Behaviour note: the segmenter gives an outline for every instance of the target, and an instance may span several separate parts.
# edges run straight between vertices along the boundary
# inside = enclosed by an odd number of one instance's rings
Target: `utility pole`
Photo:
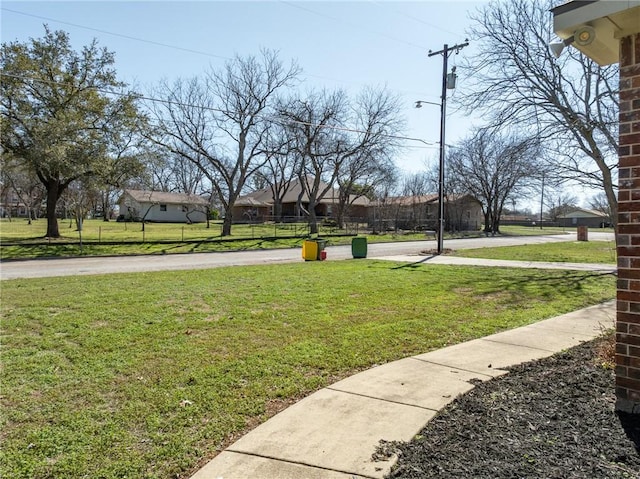
[[[457,44],[451,47],[446,44],[442,50],[435,52],[429,51],[428,56],[431,57],[435,55],[442,54],[443,58],[442,90],[441,99],[440,153],[439,164],[439,183],[438,206],[438,234],[437,255],[442,254],[443,250],[444,218],[444,181],[445,147],[446,106],[447,88],[451,89],[455,88],[455,67],[451,74],[450,81],[448,81],[448,61],[449,55],[453,52],[457,53],[469,44],[467,40],[461,44]]]
[[[545,176],[544,171],[542,174],[541,192],[540,211],[540,229],[543,229],[543,219],[544,199],[544,198]]]

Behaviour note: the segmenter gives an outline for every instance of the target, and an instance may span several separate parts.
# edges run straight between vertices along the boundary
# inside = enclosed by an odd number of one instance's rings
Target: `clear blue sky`
[[[23,41],[44,35],[43,24],[69,32],[74,46],[78,49],[95,38],[116,55],[116,66],[120,79],[134,85],[143,92],[162,78],[190,77],[201,74],[209,65],[220,66],[236,54],[243,56],[259,53],[260,48],[278,49],[282,61],[296,60],[304,70],[305,84],[311,87],[344,88],[353,93],[368,85],[385,87],[401,96],[407,123],[406,135],[434,143],[430,149],[415,141],[398,156],[396,163],[403,171],[416,172],[424,169],[426,161],[434,161],[438,156],[439,122],[439,107],[428,105],[420,109],[413,108],[415,100],[440,101],[442,56],[428,57],[428,50],[440,51],[445,43],[451,45],[464,42],[470,21],[467,15],[486,2],[424,0],[417,2],[391,1],[324,2],[306,1],[226,1],[174,2],[162,1],[60,2],[2,1],[1,6],[1,42]],[[472,125],[470,119],[450,108],[447,120],[447,143],[452,144],[467,134]],[[473,52],[473,37],[471,45],[450,58],[450,66]],[[457,93],[470,80],[459,77]]]

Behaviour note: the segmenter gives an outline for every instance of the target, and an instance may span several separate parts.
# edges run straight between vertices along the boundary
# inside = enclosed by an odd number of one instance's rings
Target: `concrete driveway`
[[[250,251],[157,255],[39,259],[31,260],[7,261],[0,263],[0,280],[27,278],[155,271],[205,269],[230,266],[285,263],[302,261],[301,249],[291,249],[258,250]],[[577,235],[573,234],[520,237],[492,237],[445,240],[444,248],[461,249],[543,243],[575,240]],[[406,242],[368,244],[368,258],[399,255],[418,254],[422,251],[436,248],[436,242],[432,240]],[[351,258],[351,245],[327,246],[327,260],[339,260]],[[609,241],[614,239],[613,233],[589,232],[589,239],[593,241]]]

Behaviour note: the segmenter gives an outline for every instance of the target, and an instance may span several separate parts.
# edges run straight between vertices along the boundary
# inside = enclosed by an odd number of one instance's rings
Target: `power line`
[[[403,17],[408,18],[416,22],[429,27],[455,36],[461,38],[465,36],[440,27],[432,23],[427,22],[404,12],[395,8],[389,6],[393,4],[390,2],[382,2],[374,0],[370,0],[370,3],[376,4],[380,7],[384,6],[388,8],[393,12],[398,15]]]
[[[127,93],[123,93],[92,86],[87,86],[98,92],[121,97],[132,95],[137,99],[147,101],[166,104],[172,106],[178,106],[216,112],[230,115],[233,112],[217,108],[174,101],[146,96],[139,93],[131,91]],[[366,131],[353,128],[324,124],[319,124],[297,120],[285,119],[264,115],[258,115],[261,119],[285,126],[292,124],[322,128],[353,133],[367,133]],[[0,76],[26,81],[34,81],[54,85],[61,85],[60,82],[24,76],[7,74],[4,73]],[[415,142],[419,142],[430,147],[437,144],[418,138],[396,135],[380,135],[386,138]]]
[[[427,49],[423,46],[380,32],[363,28],[360,24],[351,23],[342,19],[325,14],[301,5],[299,3],[295,3],[284,0],[279,0],[280,2],[292,7],[297,8],[327,19],[345,24],[351,27],[359,29],[368,33],[376,35],[410,46],[417,48],[423,51]]]
[[[211,53],[146,39],[125,34],[119,33],[66,21],[20,11],[4,7],[0,7],[1,10],[25,16],[39,19],[96,32],[103,34],[149,44],[204,56],[226,60],[234,60],[230,57]],[[340,83],[363,85],[365,84],[361,82],[352,81],[307,73],[303,73],[305,76],[322,80],[327,80]],[[283,3],[335,20],[334,18],[301,6],[284,1]],[[402,92],[404,90],[397,90],[395,91]],[[406,93],[411,93],[413,92],[404,91]],[[403,40],[394,39],[401,42]]]
[[[2,10],[13,13],[58,23],[104,34],[141,42],[163,47],[210,57],[228,60],[232,60],[232,58],[228,57],[201,51],[177,46],[123,34],[108,31],[74,23],[51,18],[10,9],[5,7],[1,7]]]

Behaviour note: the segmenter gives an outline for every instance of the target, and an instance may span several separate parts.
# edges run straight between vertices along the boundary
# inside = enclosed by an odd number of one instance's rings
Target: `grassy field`
[[[185,224],[181,223],[145,223],[144,230],[141,223],[106,221],[97,219],[83,221],[82,238],[86,241],[133,241],[137,242],[148,241],[186,241],[211,240],[221,237],[222,225],[221,221],[212,221],[208,228],[206,223]],[[308,226],[304,223],[284,223],[280,224],[234,225],[232,229],[233,236],[245,238],[274,237],[289,237],[303,235],[308,233]],[[34,220],[30,225],[25,219],[14,219],[10,222],[4,218],[0,223],[0,241],[4,242],[37,240],[42,241],[46,231],[47,223],[45,219]],[[79,234],[75,221],[65,220],[59,220],[59,230],[62,237],[60,241],[79,241]],[[321,231],[327,233],[334,232],[336,228],[321,227]]]
[[[146,224],[143,232],[141,223],[128,223],[106,222],[96,219],[83,222],[82,245],[75,223],[68,220],[59,223],[62,238],[54,240],[45,240],[46,221],[42,219],[34,221],[30,226],[25,219],[4,220],[0,221],[0,260],[54,257],[123,255],[142,254],[161,254],[250,250],[300,247],[308,229],[305,223],[274,225],[234,225],[231,237],[221,237],[221,223],[212,221],[210,229],[204,224]],[[369,243],[423,240],[427,238],[423,233],[399,232],[388,232],[384,234],[368,234],[362,227],[349,229],[349,231],[321,226],[320,236],[329,237],[329,245],[350,244],[352,236],[339,236],[344,234],[358,232],[360,236],[366,236]],[[542,229],[529,227],[505,226],[502,234],[518,236],[549,234],[561,234],[566,231],[561,228],[548,228]],[[480,231],[447,236],[446,238],[482,236]]]
[[[600,241],[576,242],[566,242],[491,248],[484,248],[460,250],[455,251],[456,256],[492,259],[533,261],[563,262],[586,263],[616,263],[616,246],[614,241]]]
[[[234,225],[231,237],[221,237],[221,223],[212,223],[210,229],[204,224],[146,224],[144,233],[140,223],[128,223],[106,222],[99,220],[86,220],[83,225],[81,247],[79,234],[75,224],[68,221],[60,222],[61,239],[48,241],[43,238],[46,230],[46,220],[38,220],[29,225],[26,220],[18,219],[10,222],[6,220],[0,221],[0,259],[20,259],[53,257],[146,254],[161,254],[249,250],[300,247],[308,232],[308,227],[305,223],[252,225]],[[339,236],[364,231],[360,228],[351,228],[347,231],[321,226],[319,236],[328,237],[331,245],[350,244],[352,236]],[[409,241],[426,239],[423,233],[391,233],[378,235],[366,235],[370,242]]]
[[[374,365],[522,325],[615,297],[615,277],[576,272],[410,265],[362,260],[155,273],[2,281],[2,363],[0,476],[5,479],[22,478],[134,477],[167,478],[186,477],[235,437],[269,417],[290,402],[350,374]]]

